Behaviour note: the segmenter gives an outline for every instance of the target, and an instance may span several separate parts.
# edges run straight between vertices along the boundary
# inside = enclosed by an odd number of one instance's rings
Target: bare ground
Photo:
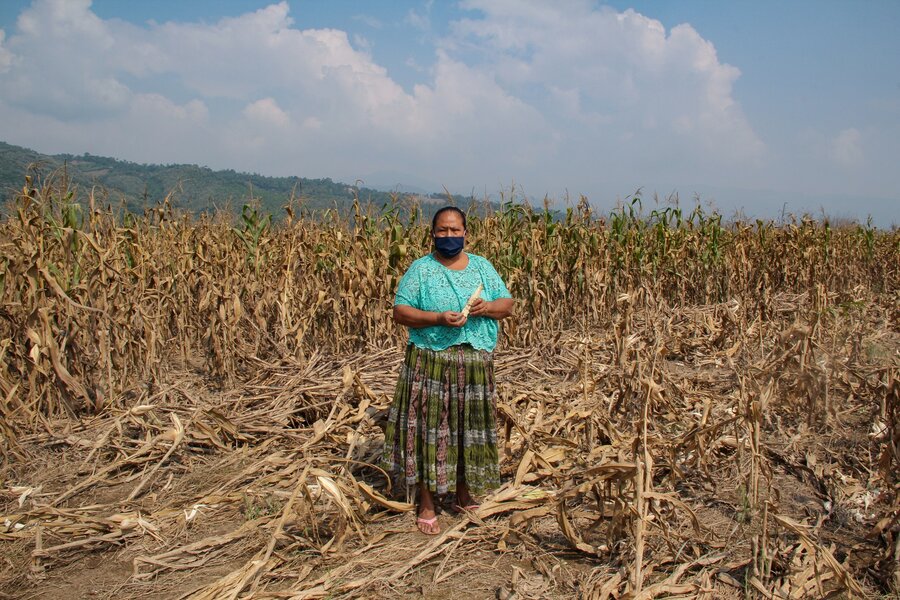
[[[158,381],[136,388],[114,408],[89,418],[49,421],[20,437],[7,458],[0,481],[0,597],[31,598],[413,598],[888,597],[899,576],[892,544],[897,539],[898,491],[889,449],[898,424],[889,421],[896,401],[900,344],[892,298],[871,302],[868,309],[811,317],[801,298],[784,297],[764,321],[736,304],[682,308],[637,306],[606,327],[550,335],[530,347],[497,352],[498,406],[501,416],[503,486],[470,515],[442,511],[437,538],[417,533],[404,490],[391,489],[377,464],[382,442],[380,423],[390,399],[401,355],[400,348],[376,348],[349,356],[312,355],[245,365],[248,381],[228,387],[191,368],[173,369]]]

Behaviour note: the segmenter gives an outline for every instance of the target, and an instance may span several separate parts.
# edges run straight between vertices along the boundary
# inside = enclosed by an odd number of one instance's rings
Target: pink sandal
[[[427,519],[421,517],[417,517],[416,522],[417,527],[419,531],[426,535],[437,535],[441,532],[439,528],[435,531],[431,531],[431,527],[435,525],[438,521],[438,517],[434,515],[434,517]],[[428,530],[426,530],[421,526],[424,525],[428,527]]]

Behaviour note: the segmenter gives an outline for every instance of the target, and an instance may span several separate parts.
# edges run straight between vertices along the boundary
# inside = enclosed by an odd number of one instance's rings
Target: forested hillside
[[[4,201],[22,189],[27,174],[42,178],[66,177],[77,191],[75,199],[83,202],[91,188],[95,190],[95,196],[114,206],[124,206],[136,214],[170,196],[173,206],[195,213],[223,210],[239,212],[242,205],[249,202],[258,203],[262,212],[270,213],[277,218],[284,214],[284,207],[293,197],[297,207],[313,212],[335,209],[342,214],[347,213],[357,195],[361,203],[382,207],[393,202],[391,193],[334,181],[329,178],[273,177],[227,170],[215,171],[209,168],[190,164],[153,165],[141,164],[88,154],[78,155],[65,154],[45,155],[23,147],[0,142],[0,192]],[[422,199],[425,214],[434,205],[446,202],[446,197],[440,193]],[[454,197],[455,203],[466,203],[466,198]],[[405,199],[409,194],[399,194]]]

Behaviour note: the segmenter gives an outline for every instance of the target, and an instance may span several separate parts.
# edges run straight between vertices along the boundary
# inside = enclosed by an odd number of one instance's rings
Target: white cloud
[[[250,119],[263,124],[279,127],[284,127],[289,125],[291,121],[287,113],[282,110],[274,99],[270,98],[265,98],[247,105],[243,111],[243,114]]]
[[[132,115],[137,117],[146,116],[154,116],[169,120],[186,121],[199,124],[208,121],[208,109],[201,100],[192,100],[183,105],[176,104],[164,96],[153,93],[136,95],[131,107]]]
[[[653,143],[643,151],[661,156],[676,154],[728,165],[763,159],[765,149],[733,97],[732,86],[740,74],[737,68],[719,62],[714,46],[688,25],[678,25],[668,33],[660,22],[629,10],[619,13],[607,8],[596,9],[587,1],[575,1],[562,5],[540,2],[466,0],[465,7],[483,14],[456,24],[453,37],[445,42],[448,50],[478,51],[484,70],[495,73],[508,89],[537,98],[543,89],[547,96],[542,111],[571,141],[603,147],[605,141],[629,131],[653,130]]]
[[[440,52],[435,69],[435,86],[417,85],[414,92],[416,110],[409,116],[409,131],[429,145],[428,154],[436,160],[444,160],[445,175],[457,180],[476,179],[494,181],[517,177],[515,172],[533,166],[545,152],[552,152],[556,136],[539,111],[519,98],[506,92],[487,72],[472,69]]]
[[[307,117],[303,122],[302,126],[306,129],[313,130],[320,130],[322,127],[322,122],[318,119],[314,117]]]
[[[740,71],[719,61],[714,46],[687,24],[666,30],[661,23],[630,10],[619,13],[584,0],[560,5],[542,2],[469,0],[464,6],[477,13],[455,24],[411,92],[406,92],[368,52],[367,44],[337,29],[304,29],[292,19],[287,1],[212,23],[170,22],[138,26],[92,13],[89,0],[37,0],[20,15],[15,31],[0,39],[0,139],[72,152],[90,151],[150,162],[181,161],[271,173],[338,177],[349,181],[379,170],[406,170],[440,184],[495,187],[516,180],[537,196],[616,177],[642,182],[649,176],[696,179],[730,177],[746,164],[761,162],[766,150],[734,99],[733,85]],[[430,2],[406,15],[409,24],[430,29]]]
[[[859,130],[853,128],[849,128],[842,131],[830,141],[829,148],[829,158],[841,167],[849,168],[858,166],[862,164],[864,160],[864,156],[862,146],[862,135]]]
[[[178,105],[160,94],[136,94],[127,110],[116,114],[115,118],[99,119],[89,122],[70,120],[60,120],[44,114],[32,112],[0,102],[1,139],[52,153],[66,152],[79,153],[87,151],[96,154],[115,156],[138,162],[169,163],[191,163],[228,165],[229,158],[221,141],[220,127],[210,122],[207,109],[201,101],[194,100]]]
[[[353,43],[355,47],[367,52],[371,52],[373,46],[371,41],[367,38],[359,34],[353,34]]]
[[[8,71],[12,64],[14,56],[10,51],[3,46],[5,38],[5,31],[0,28],[0,74]]]
[[[430,15],[433,4],[433,0],[428,0],[423,7],[422,13],[415,9],[410,9],[407,13],[404,19],[404,22],[412,27],[421,31],[429,31],[431,28],[431,24]]]
[[[381,29],[385,26],[380,19],[371,15],[362,14],[358,14],[351,17],[355,20],[363,23],[369,27],[376,29]]]

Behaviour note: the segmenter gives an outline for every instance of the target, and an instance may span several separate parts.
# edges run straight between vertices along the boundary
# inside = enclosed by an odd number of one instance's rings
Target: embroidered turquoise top
[[[468,254],[469,262],[464,270],[453,270],[446,267],[430,254],[415,260],[399,282],[394,304],[411,306],[420,310],[435,312],[460,311],[479,284],[483,285],[482,300],[491,301],[501,298],[512,298],[500,276],[488,260],[478,255]],[[434,326],[421,328],[409,328],[409,341],[417,347],[439,351],[454,345],[467,343],[477,349],[490,352],[494,350],[498,337],[498,322],[490,317],[477,316],[469,318],[463,327]]]

